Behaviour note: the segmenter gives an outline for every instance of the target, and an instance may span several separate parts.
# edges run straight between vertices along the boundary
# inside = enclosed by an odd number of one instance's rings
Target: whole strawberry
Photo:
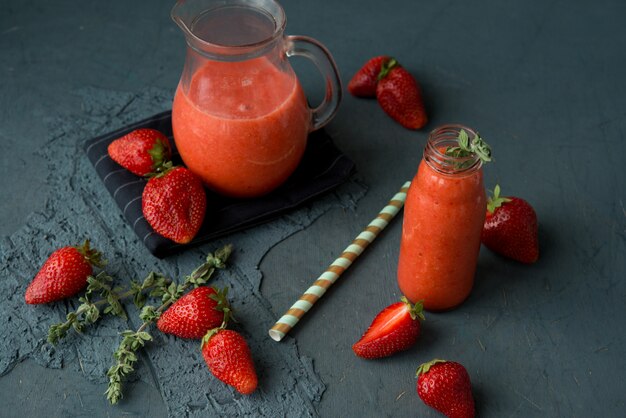
[[[384,62],[378,77],[378,83],[376,89],[376,96],[380,105],[387,114],[406,128],[415,130],[424,127],[428,120],[425,110],[420,87],[411,74],[401,66],[395,59],[391,58],[390,60]]]
[[[209,369],[214,376],[223,382],[234,387],[239,392],[243,394],[250,394],[256,390],[258,384],[258,380],[252,357],[251,352],[244,338],[237,332],[219,327],[212,330],[203,338],[202,353],[204,359]]]
[[[66,246],[55,251],[50,255],[28,287],[25,294],[25,301],[29,304],[41,304],[59,300],[73,296],[82,290],[87,284],[87,277],[93,274],[93,266],[101,267],[103,263],[100,252],[90,248],[88,239],[80,246]]]
[[[177,243],[184,244],[190,242],[199,230],[203,222],[206,209],[206,195],[201,181],[188,169],[179,166],[168,169],[149,179],[142,194],[142,210],[145,218],[155,232]]]
[[[352,348],[356,355],[360,357],[369,359],[385,357],[389,356],[397,352],[405,350],[414,345],[420,334],[420,319],[423,320],[424,316],[422,312],[423,307],[421,301],[412,306],[404,295],[399,302],[395,303],[387,307],[376,316],[367,330],[358,342],[353,345]]]
[[[391,59],[386,56],[378,56],[367,61],[361,69],[353,76],[348,85],[348,91],[353,95],[359,97],[369,97],[373,98],[376,97],[376,88],[378,81],[378,76],[380,73],[383,64]]]
[[[159,172],[162,168],[164,163],[171,159],[171,146],[167,137],[158,130],[144,128],[135,130],[122,137],[111,142],[108,147],[108,153],[111,158],[120,165],[135,174],[141,176],[145,176],[151,173]]]
[[[182,297],[169,307],[160,317],[157,322],[158,329],[165,333],[174,335],[181,338],[196,339],[200,339],[211,329],[219,327],[223,322],[227,322],[230,312],[230,308],[226,297],[228,288],[218,291],[214,287],[202,286],[194,289]]]
[[[459,363],[443,360],[435,359],[427,363],[421,364],[417,371],[417,392],[419,396],[425,404],[437,410],[450,418],[473,418],[475,415],[475,407],[471,387],[471,382],[468,374],[465,368]]]
[[[519,197],[500,197],[500,186],[496,185],[493,196],[488,201],[488,207],[482,235],[482,243],[491,250],[502,255],[524,263],[530,264],[536,262],[539,256],[538,231],[538,225],[536,213],[529,203]]]

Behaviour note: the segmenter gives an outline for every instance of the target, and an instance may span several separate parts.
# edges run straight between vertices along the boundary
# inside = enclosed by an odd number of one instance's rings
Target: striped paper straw
[[[314,283],[300,298],[275,324],[269,331],[270,337],[276,341],[281,341],[285,336],[324,294],[327,290],[368,246],[388,224],[403,207],[410,182],[405,182],[400,190],[379,213],[377,217],[362,231],[344,251]]]

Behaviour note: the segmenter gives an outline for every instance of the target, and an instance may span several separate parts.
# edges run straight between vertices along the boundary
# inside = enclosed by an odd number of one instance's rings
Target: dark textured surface
[[[46,305],[27,306],[23,300],[24,289],[38,269],[38,260],[44,260],[60,243],[71,244],[87,236],[109,261],[106,269],[121,284],[127,283],[129,277],[143,278],[150,270],[161,271],[169,277],[181,278],[203,262],[205,255],[228,242],[234,245],[233,267],[219,273],[212,283],[221,288],[226,284],[230,289],[230,300],[240,322],[239,329],[246,337],[253,351],[262,382],[258,391],[250,397],[243,397],[208,375],[197,341],[183,341],[154,332],[154,341],[146,349],[134,379],[155,386],[163,402],[162,410],[172,416],[204,416],[208,411],[220,415],[248,414],[271,417],[292,413],[298,416],[313,416],[325,386],[313,369],[312,359],[299,353],[293,341],[277,346],[267,336],[266,331],[274,321],[269,301],[258,292],[262,276],[257,266],[269,249],[292,234],[303,229],[335,205],[348,210],[364,195],[365,188],[352,180],[306,206],[288,213],[276,221],[227,236],[227,241],[215,240],[159,262],[132,232],[82,151],[83,138],[97,135],[111,123],[104,116],[125,109],[114,124],[126,125],[146,111],[150,114],[168,104],[169,97],[162,91],[152,90],[143,94],[132,94],[87,88],[76,93],[83,98],[86,109],[83,113],[51,122],[48,127],[53,141],[44,153],[50,175],[46,181],[53,192],[44,209],[31,215],[24,226],[0,243],[1,264],[0,279],[0,376],[8,373],[21,361],[32,358],[41,366],[80,371],[86,379],[98,384],[106,382],[106,372],[112,361],[112,353],[119,342],[119,332],[127,328],[136,329],[139,325],[135,310],[131,305],[126,308],[130,314],[128,323],[114,318],[105,318],[82,335],[72,334],[55,346],[45,343],[48,326],[64,319],[66,311],[77,308],[77,300]],[[121,405],[122,410],[136,411],[133,392],[128,390],[130,405]]]
[[[345,82],[371,55],[392,54],[421,80],[432,120],[427,128],[455,121],[477,128],[494,149],[496,162],[485,170],[486,186],[500,182],[504,192],[521,196],[533,204],[539,216],[541,253],[538,264],[524,267],[482,250],[475,289],[465,304],[453,312],[427,315],[422,338],[413,350],[379,362],[356,359],[350,348],[378,310],[399,298],[395,277],[401,223],[394,221],[282,344],[273,343],[266,334],[272,323],[328,265],[416,169],[427,132],[409,132],[388,119],[374,102],[346,97],[336,118],[327,128],[341,150],[353,158],[369,190],[352,211],[337,197],[312,205],[311,223],[300,224],[290,236],[260,229],[234,238],[254,254],[241,254],[235,263],[255,275],[232,272],[217,279],[237,286],[237,303],[244,307],[244,327],[261,359],[262,393],[243,400],[209,380],[200,366],[190,380],[202,382],[203,392],[191,394],[168,385],[167,367],[154,373],[143,366],[123,405],[112,409],[103,400],[102,361],[78,361],[95,341],[112,341],[123,324],[113,319],[92,335],[74,339],[56,353],[45,350],[38,341],[47,325],[62,316],[66,307],[35,308],[23,319],[20,292],[52,248],[92,228],[120,273],[144,272],[154,268],[183,275],[202,257],[197,249],[174,260],[156,261],[139,245],[106,192],[95,188],[98,181],[85,160],[55,161],[51,156],[74,155],[82,129],[96,135],[124,124],[126,116],[146,116],[167,107],[184,62],[183,38],[168,17],[171,1],[102,2],[74,0],[17,2],[0,1],[0,136],[5,150],[0,156],[1,212],[2,314],[12,313],[12,325],[1,321],[2,344],[0,390],[3,416],[167,416],[169,400],[209,417],[233,411],[282,415],[281,405],[295,405],[294,414],[328,417],[439,416],[422,404],[415,394],[414,371],[420,363],[439,356],[464,363],[472,379],[480,417],[624,416],[626,387],[625,328],[620,324],[626,313],[626,186],[625,181],[626,83],[623,78],[626,44],[626,4],[620,0],[576,1],[480,2],[349,1],[285,2],[289,33],[314,36],[332,50]],[[188,346],[163,338],[146,355],[146,364],[173,355],[165,345],[183,349]],[[321,83],[314,71],[299,59],[295,62],[306,89],[314,90]],[[278,243],[267,253],[256,245],[270,235]],[[58,187],[80,190],[82,195],[52,195]],[[197,357],[193,343],[189,347],[190,365]],[[277,222],[298,223],[288,216]]]

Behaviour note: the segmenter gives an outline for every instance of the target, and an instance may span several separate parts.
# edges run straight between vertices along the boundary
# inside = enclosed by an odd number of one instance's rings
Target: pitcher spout
[[[188,45],[198,52],[206,56],[229,56],[248,55],[257,52],[282,37],[286,22],[284,11],[275,0],[178,0],[172,9],[171,16],[174,21],[182,30],[186,38]]]

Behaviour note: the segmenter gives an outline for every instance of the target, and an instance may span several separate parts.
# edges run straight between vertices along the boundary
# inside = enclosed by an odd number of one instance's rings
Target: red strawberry
[[[397,352],[405,350],[411,347],[416,341],[420,333],[420,323],[419,319],[425,319],[422,310],[423,307],[421,301],[412,306],[404,295],[399,302],[395,303],[387,307],[378,314],[360,340],[351,347],[357,356],[370,359],[375,358],[387,357]]]
[[[87,239],[82,246],[66,246],[55,251],[50,255],[28,287],[25,294],[25,301],[29,304],[40,304],[55,301],[73,296],[83,289],[86,285],[88,276],[93,274],[93,265],[100,267],[104,265],[99,252],[91,248]]]
[[[430,362],[422,364],[417,371],[417,392],[419,396],[425,404],[437,410],[450,418],[473,418],[475,415],[475,407],[471,387],[470,378],[465,368],[459,363],[436,359]]]
[[[116,139],[108,145],[108,153],[111,158],[120,165],[136,175],[143,176],[160,171],[164,163],[171,159],[171,147],[168,139],[165,135],[158,131],[153,129],[137,129],[120,138]]]
[[[255,391],[258,384],[258,380],[252,357],[251,352],[244,338],[238,333],[234,331],[221,328],[210,330],[203,339],[202,353],[205,361],[209,369],[214,376],[225,383],[232,386],[239,392],[243,394],[249,394]]]
[[[367,61],[361,69],[353,76],[348,85],[348,91],[353,95],[359,97],[376,97],[376,88],[378,81],[378,76],[381,71],[382,64],[386,62],[391,58],[385,56],[378,56]]]
[[[496,184],[493,197],[489,199],[487,212],[482,235],[482,242],[486,247],[495,252],[518,261],[529,264],[536,262],[539,256],[538,231],[538,225],[536,213],[529,203],[519,197],[500,197],[500,187]]]
[[[222,323],[227,321],[230,310],[226,296],[228,288],[218,291],[213,287],[201,286],[191,291],[182,297],[173,304],[162,314],[157,322],[157,326],[162,332],[174,335],[181,338],[200,339],[211,329],[219,327]]]
[[[155,232],[177,243],[184,244],[190,242],[197,233],[203,223],[206,207],[206,195],[201,181],[190,171],[183,167],[173,167],[151,178],[145,186],[142,196],[142,210],[145,218]]]
[[[381,71],[378,77],[378,82],[376,90],[376,96],[380,105],[387,114],[406,128],[411,129],[419,129],[426,125],[428,120],[425,110],[420,87],[416,81],[410,73],[398,64],[398,62],[393,58],[383,64]]]

